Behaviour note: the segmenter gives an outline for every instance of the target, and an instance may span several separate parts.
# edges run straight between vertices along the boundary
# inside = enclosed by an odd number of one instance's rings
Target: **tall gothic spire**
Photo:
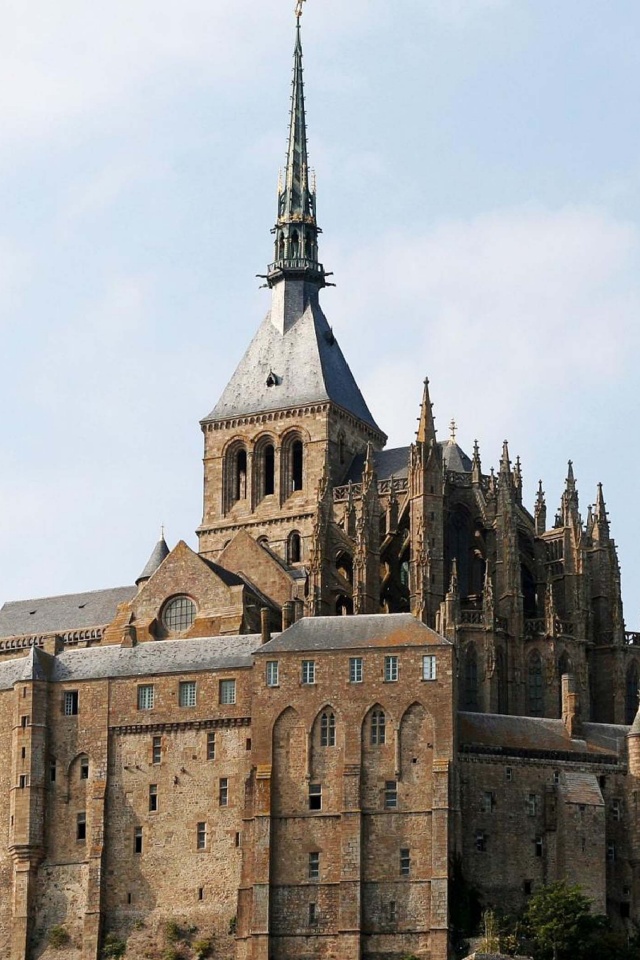
[[[318,235],[320,231],[317,225],[315,179],[309,168],[306,125],[300,14],[297,18],[288,147],[285,173],[280,178],[278,190],[278,211],[276,224],[272,231],[275,236],[274,262],[269,266],[267,278],[269,285],[273,286],[284,278],[309,280],[320,286],[325,286],[325,276],[323,266],[318,261]]]

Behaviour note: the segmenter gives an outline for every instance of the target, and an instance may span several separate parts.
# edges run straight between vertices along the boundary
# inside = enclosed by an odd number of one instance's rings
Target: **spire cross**
[[[452,442],[455,442],[456,438],[457,429],[457,425],[455,419],[452,419],[449,426],[450,428],[450,438]]]
[[[297,0],[295,10],[295,15],[298,21],[299,21],[303,13],[303,4],[306,0]]]

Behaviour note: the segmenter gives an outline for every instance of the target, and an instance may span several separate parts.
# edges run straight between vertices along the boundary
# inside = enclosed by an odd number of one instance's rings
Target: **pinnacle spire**
[[[420,443],[427,443],[436,439],[436,431],[429,391],[429,380],[425,377],[423,396],[417,434],[417,441]]]
[[[598,482],[596,502],[594,506],[593,518],[598,540],[608,539],[610,535],[608,517],[603,491],[603,484]]]
[[[285,173],[278,185],[278,211],[276,224],[272,231],[275,235],[275,251],[274,262],[268,268],[267,282],[272,287],[282,278],[307,279],[316,282],[320,287],[325,285],[324,269],[318,261],[318,235],[320,231],[317,225],[315,204],[316,200],[315,178],[309,167],[308,154],[303,69],[303,59],[300,18],[302,14],[302,0],[296,6],[297,19],[288,143]]]
[[[479,444],[476,438],[474,442],[472,465],[472,483],[480,484],[482,479],[482,475],[480,453]]]

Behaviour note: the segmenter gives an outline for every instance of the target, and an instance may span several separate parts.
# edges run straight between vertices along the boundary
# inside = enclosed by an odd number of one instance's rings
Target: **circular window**
[[[196,607],[194,602],[187,596],[177,596],[168,602],[164,609],[162,617],[164,625],[169,632],[179,632],[187,629],[194,623],[196,612]]]

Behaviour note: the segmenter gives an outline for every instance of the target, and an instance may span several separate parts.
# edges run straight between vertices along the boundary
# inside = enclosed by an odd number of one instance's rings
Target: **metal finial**
[[[165,538],[165,525],[163,524],[161,524],[161,539],[164,540]]]
[[[303,4],[306,0],[297,0],[295,10],[295,15],[298,21],[299,21],[302,15],[303,11]]]
[[[450,428],[450,438],[452,442],[455,442],[456,438],[457,429],[457,425],[455,419],[452,419],[449,426]]]

